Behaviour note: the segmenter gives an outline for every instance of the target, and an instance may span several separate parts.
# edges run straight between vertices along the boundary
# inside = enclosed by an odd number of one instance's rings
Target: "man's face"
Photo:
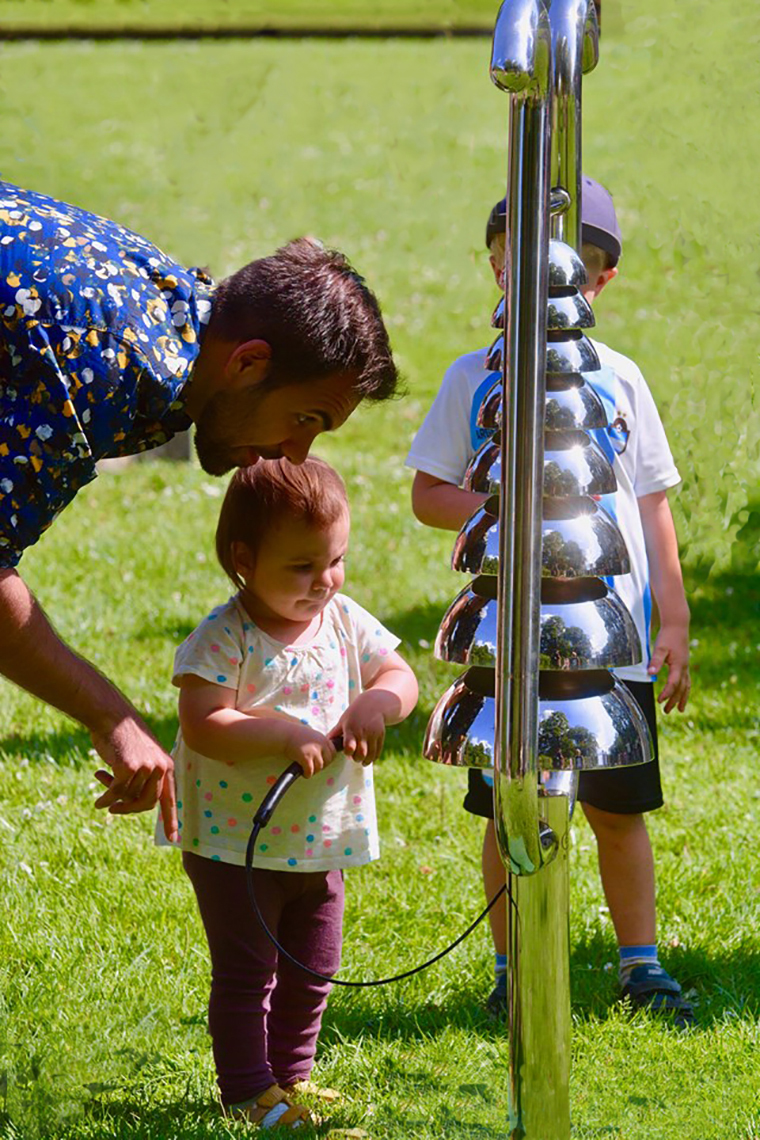
[[[322,432],[335,430],[343,424],[358,404],[359,398],[353,389],[353,377],[343,373],[273,389],[267,387],[266,380],[240,389],[218,392],[211,396],[196,421],[195,447],[202,467],[210,475],[223,475],[234,467],[251,465],[261,457],[270,459],[284,456],[297,465],[304,461],[316,436]]]

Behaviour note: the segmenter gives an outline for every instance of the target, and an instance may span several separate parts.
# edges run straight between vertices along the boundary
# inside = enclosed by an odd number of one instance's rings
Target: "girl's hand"
[[[359,696],[344,713],[331,732],[331,736],[343,735],[343,752],[365,766],[369,766],[377,760],[382,751],[384,741],[386,724],[386,712],[399,703],[388,691],[370,689]]]
[[[304,778],[309,778],[329,765],[336,755],[336,749],[332,741],[321,733],[301,723],[288,724],[285,738],[284,755],[289,763],[296,762],[301,766]]]

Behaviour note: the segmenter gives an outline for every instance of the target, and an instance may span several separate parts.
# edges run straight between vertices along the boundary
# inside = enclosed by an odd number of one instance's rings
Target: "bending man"
[[[96,669],[60,639],[16,569],[24,550],[35,542],[82,486],[95,478],[97,460],[147,451],[194,423],[196,449],[203,469],[213,475],[280,455],[300,464],[320,431],[339,429],[363,397],[379,401],[393,395],[398,379],[384,325],[375,296],[342,255],[303,238],[243,268],[217,286],[201,271],[178,266],[147,240],[113,222],[48,197],[0,182],[0,673],[87,727],[97,751],[114,773],[97,805],[118,813],[143,811],[160,802],[167,835],[177,834],[171,760],[126,698]]]

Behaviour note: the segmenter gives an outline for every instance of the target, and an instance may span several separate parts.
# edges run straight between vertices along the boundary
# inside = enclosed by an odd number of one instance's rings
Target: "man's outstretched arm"
[[[148,810],[159,800],[167,838],[177,838],[177,820],[172,761],[125,697],[91,664],[79,656],[59,638],[41,607],[17,572],[12,569],[0,570],[0,673],[19,686],[78,721],[90,732],[95,749],[114,773],[113,778],[102,773],[101,782],[109,784],[107,790],[96,802],[96,807],[109,807],[115,815]]]

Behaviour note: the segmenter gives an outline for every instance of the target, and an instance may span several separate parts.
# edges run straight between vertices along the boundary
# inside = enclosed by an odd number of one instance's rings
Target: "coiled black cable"
[[[253,880],[255,846],[260,832],[269,822],[278,803],[292,785],[303,774],[300,765],[294,762],[281,775],[267,794],[253,817],[253,827],[247,844],[245,864],[247,888],[250,901],[265,934],[279,952],[294,965],[316,979],[345,987],[362,988],[385,985],[407,979],[433,965],[459,946],[483,920],[502,895],[507,890],[510,905],[517,908],[506,882],[478,916],[456,940],[436,955],[413,968],[387,978],[364,981],[348,981],[322,974],[301,962],[282,946],[265,922],[256,898]],[[343,741],[335,740],[339,751]]]

